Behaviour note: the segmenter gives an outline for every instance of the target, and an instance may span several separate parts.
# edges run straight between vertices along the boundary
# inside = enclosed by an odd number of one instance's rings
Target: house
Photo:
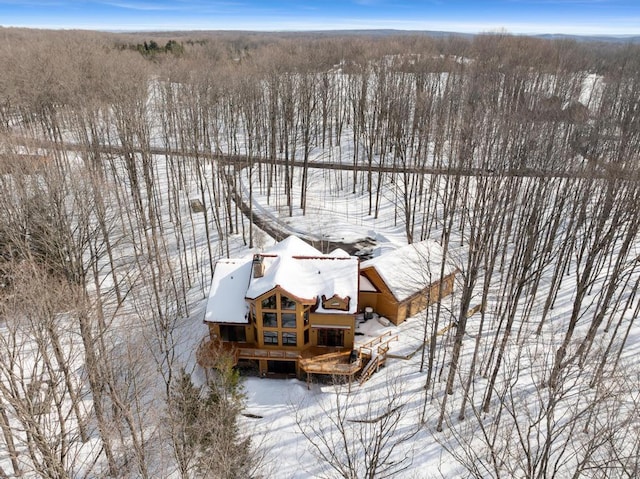
[[[401,323],[408,317],[413,316],[452,292],[457,269],[448,261],[443,262],[443,249],[437,242],[428,240],[417,243],[410,244],[360,263],[360,282],[359,305],[361,310],[368,308],[387,318],[397,325]]]
[[[299,373],[299,359],[340,351],[350,352],[354,346],[355,318],[358,308],[358,259],[342,253],[324,254],[296,237],[291,236],[266,251],[249,258],[219,260],[215,267],[204,320],[209,325],[210,347],[233,345],[237,360],[254,363],[262,375],[269,373]]]
[[[204,319],[209,328],[209,339],[198,351],[198,362],[204,366],[211,366],[213,360],[222,350],[232,353],[235,361],[253,365],[262,376],[272,373],[300,375],[306,373],[355,375],[371,357],[363,357],[362,350],[353,355],[357,316],[367,307],[397,324],[452,291],[455,272],[449,265],[444,270],[444,279],[440,281],[442,250],[435,242],[425,242],[401,248],[360,264],[360,260],[340,250],[325,255],[296,236],[291,236],[261,253],[241,259],[221,259],[215,266]]]

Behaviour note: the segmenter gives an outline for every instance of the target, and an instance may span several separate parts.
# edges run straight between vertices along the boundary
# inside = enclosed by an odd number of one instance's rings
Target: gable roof
[[[298,237],[292,235],[268,248],[263,252],[266,254],[288,256],[323,256],[323,254],[318,250]]]
[[[314,303],[323,295],[330,297],[337,295],[343,297],[349,296],[351,300],[348,312],[352,314],[356,312],[358,289],[358,259],[354,257],[344,258],[337,258],[324,255],[315,257],[297,256],[266,256],[262,257],[265,265],[265,273],[263,277],[257,278],[252,278],[246,292],[246,298],[254,299],[272,290],[278,286],[296,298]],[[317,311],[324,312],[320,304]]]
[[[443,254],[443,248],[433,240],[427,240],[407,245],[365,261],[361,265],[361,269],[374,268],[383,280],[397,301],[402,301],[421,291],[427,286],[441,279],[441,273]],[[445,262],[443,278],[454,272],[456,268],[448,261]]]
[[[264,265],[264,275],[255,279],[252,274],[252,257],[236,260],[219,260],[215,268],[208,299],[205,321],[214,322],[248,324],[246,299],[255,299],[274,289],[278,286],[294,298],[318,304],[316,312],[336,314],[353,314],[357,311],[358,295],[359,260],[355,257],[337,257],[323,254],[297,237],[291,236],[267,250],[260,256]],[[350,298],[348,311],[324,310],[319,298],[323,295],[328,298],[335,295]]]

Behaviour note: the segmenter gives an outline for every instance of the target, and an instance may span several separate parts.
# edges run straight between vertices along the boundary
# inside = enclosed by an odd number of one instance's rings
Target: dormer
[[[322,308],[326,310],[335,310],[348,311],[350,298],[349,296],[341,297],[336,294],[335,293],[332,297],[328,298],[324,295],[321,296],[322,302]]]

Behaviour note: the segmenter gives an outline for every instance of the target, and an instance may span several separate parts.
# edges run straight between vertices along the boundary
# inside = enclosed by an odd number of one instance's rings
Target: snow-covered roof
[[[348,312],[352,314],[356,312],[358,289],[358,259],[354,257],[344,258],[336,258],[325,255],[314,257],[305,257],[280,255],[276,257],[264,256],[265,272],[263,277],[252,279],[246,293],[247,298],[254,299],[273,289],[278,286],[296,298],[313,302],[323,295],[327,298],[337,295],[341,297],[349,296],[351,299]],[[316,311],[323,312],[321,304]]]
[[[337,248],[335,249],[329,253],[329,256],[334,257],[338,257],[345,258],[350,257],[350,254],[343,249],[341,248]]]
[[[427,240],[404,246],[363,262],[361,268],[373,267],[390,289],[396,300],[401,301],[422,290],[428,285],[440,280],[443,254],[443,248],[433,240]],[[455,271],[456,267],[446,260],[443,274],[444,278]]]
[[[263,277],[252,277],[252,257],[239,260],[221,260],[216,264],[209,296],[205,321],[229,323],[247,323],[247,306],[245,298],[254,299],[279,286],[294,298],[311,302],[318,302],[317,312],[325,312],[335,314],[353,314],[357,311],[358,293],[359,261],[357,257],[334,256],[323,254],[297,237],[291,236],[260,254],[264,267]],[[348,311],[322,309],[322,302],[317,300],[324,295],[327,299],[335,295],[350,298]]]
[[[211,322],[247,324],[248,320],[247,312],[249,308],[244,299],[251,276],[251,257],[242,259],[221,259],[216,264],[209,293],[204,321]]]
[[[264,252],[265,254],[291,256],[322,256],[321,252],[301,239],[295,236],[290,236],[285,239],[268,248]]]

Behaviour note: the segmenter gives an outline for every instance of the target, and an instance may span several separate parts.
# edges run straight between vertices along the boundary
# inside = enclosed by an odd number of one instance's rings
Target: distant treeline
[[[130,43],[119,45],[120,50],[126,49],[140,52],[142,55],[149,56],[160,54],[165,54],[167,53],[175,55],[182,55],[184,52],[184,43],[173,40],[168,40],[164,46],[162,46],[154,40],[151,40],[140,43]],[[207,41],[203,40],[193,41],[195,40],[187,40],[186,43],[190,45],[198,44],[202,45]]]

